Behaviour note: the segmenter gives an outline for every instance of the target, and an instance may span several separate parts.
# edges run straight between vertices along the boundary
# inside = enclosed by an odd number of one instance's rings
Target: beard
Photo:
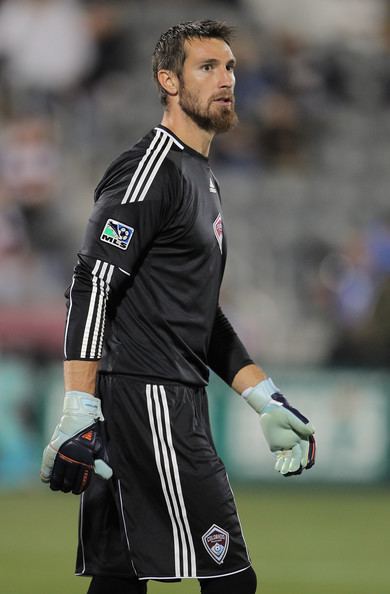
[[[207,106],[202,107],[197,96],[189,92],[181,83],[179,104],[184,113],[194,121],[198,127],[208,132],[221,133],[227,132],[237,125],[238,119],[234,109],[234,96],[230,105],[223,105],[213,109],[214,104],[213,99],[209,100]]]

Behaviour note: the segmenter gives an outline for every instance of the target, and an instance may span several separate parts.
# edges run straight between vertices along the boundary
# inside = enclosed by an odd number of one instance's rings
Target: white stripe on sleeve
[[[151,185],[160,167],[166,156],[170,150],[173,143],[173,139],[170,139],[167,145],[164,149],[161,155],[146,184],[142,193],[139,198],[140,202],[144,200]]]
[[[110,284],[114,268],[114,266],[97,259],[95,265],[92,271],[92,288],[86,322],[83,335],[80,356],[82,358],[94,358],[101,355],[102,344],[105,322],[106,304],[110,288]],[[91,341],[90,349],[87,348]]]
[[[174,144],[183,150],[184,146],[177,142],[173,136],[163,129],[156,128],[156,134],[139,163],[134,173],[130,183],[120,204],[131,203],[144,200],[164,160]]]
[[[153,140],[148,148],[145,153],[145,154],[139,163],[137,168],[134,173],[130,183],[122,200],[121,203],[124,204],[127,202],[130,195],[138,179],[147,163],[148,160],[153,153],[154,148],[161,136],[161,130],[155,136]]]

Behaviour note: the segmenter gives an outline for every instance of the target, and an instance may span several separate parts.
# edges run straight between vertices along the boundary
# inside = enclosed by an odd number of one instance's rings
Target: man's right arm
[[[41,478],[43,482],[48,482],[53,490],[71,491],[77,495],[87,488],[93,472],[107,479],[113,474],[106,461],[104,441],[100,423],[104,419],[99,398],[95,396],[97,375],[103,344],[107,303],[111,292],[116,293],[124,289],[130,276],[113,265],[85,256],[80,256],[69,291],[67,292],[68,306],[64,348],[65,354],[64,371],[65,393],[63,413],[50,441],[43,454],[41,469]]]

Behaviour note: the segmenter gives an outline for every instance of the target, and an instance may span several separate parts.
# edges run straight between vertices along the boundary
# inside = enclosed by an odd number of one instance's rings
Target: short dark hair
[[[167,94],[158,81],[157,73],[162,69],[172,71],[180,78],[185,60],[186,56],[184,46],[185,41],[193,38],[197,38],[201,39],[206,38],[220,39],[224,41],[229,45],[233,36],[235,29],[223,22],[211,20],[205,20],[203,21],[190,21],[175,25],[162,34],[156,45],[153,55],[152,61],[153,75],[159,90],[160,100],[163,105],[167,105]]]

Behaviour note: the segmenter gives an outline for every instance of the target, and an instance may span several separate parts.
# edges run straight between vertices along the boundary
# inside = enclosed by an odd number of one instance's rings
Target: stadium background
[[[53,428],[62,403],[61,368],[64,309],[63,291],[69,280],[96,182],[110,160],[160,120],[160,109],[149,71],[150,53],[159,34],[177,21],[217,17],[237,26],[237,106],[241,127],[217,140],[210,160],[222,187],[230,250],[222,297],[224,307],[255,359],[262,363],[287,395],[311,417],[318,431],[318,464],[309,474],[287,481],[275,475],[255,417],[214,377],[210,385],[210,404],[217,444],[234,483],[245,532],[264,594],[386,594],[390,591],[389,538],[390,418],[390,135],[390,3],[384,0],[160,0],[1,0],[0,5],[0,557],[0,594],[74,594],[85,592],[87,581],[72,576],[77,517],[77,497],[49,493],[37,480],[41,450]],[[151,584],[151,593],[196,592],[196,583],[177,586]]]

